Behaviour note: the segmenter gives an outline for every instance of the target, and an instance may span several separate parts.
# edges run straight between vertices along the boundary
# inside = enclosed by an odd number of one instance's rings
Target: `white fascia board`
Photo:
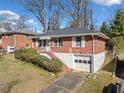
[[[76,34],[72,35],[74,34],[62,35],[56,35],[50,36],[51,38],[62,37],[68,37],[71,36],[69,37],[74,36],[85,36],[92,35],[101,37],[105,39],[111,39],[109,37],[101,33],[88,33],[84,34]]]

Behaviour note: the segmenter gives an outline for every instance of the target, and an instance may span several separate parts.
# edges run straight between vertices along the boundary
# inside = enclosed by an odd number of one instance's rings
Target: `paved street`
[[[45,89],[39,92],[40,93],[73,93],[74,90],[82,84],[89,74],[88,73],[78,72],[72,72],[74,73],[70,73],[60,78],[54,82],[52,83],[54,84],[52,84],[48,87]]]

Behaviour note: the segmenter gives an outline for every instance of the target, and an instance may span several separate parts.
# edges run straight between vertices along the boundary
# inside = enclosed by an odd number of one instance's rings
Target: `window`
[[[76,37],[76,47],[81,47],[81,37]]]
[[[88,64],[91,64],[91,61],[88,61]]]
[[[46,45],[46,40],[40,40],[39,43],[39,47],[45,47]]]
[[[79,36],[77,37],[72,37],[72,47],[85,47],[85,36]]]
[[[83,63],[86,64],[88,62],[85,60],[83,60]]]
[[[79,60],[79,63],[82,63],[82,60]]]
[[[78,63],[78,60],[75,60],[75,63]]]
[[[63,45],[62,42],[62,38],[55,38],[54,41],[54,46],[57,47],[61,47]]]

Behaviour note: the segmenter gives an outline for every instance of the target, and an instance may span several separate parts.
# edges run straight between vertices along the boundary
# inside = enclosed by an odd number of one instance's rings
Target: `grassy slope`
[[[111,74],[103,71],[101,71],[96,77],[94,80],[94,76],[92,76],[83,83],[76,93],[103,93],[103,89],[107,86],[112,82],[112,78]]]
[[[119,36],[112,39],[115,41],[116,50],[120,51],[124,51],[124,36]]]
[[[38,93],[39,91],[40,90],[49,85],[56,77],[51,76],[45,71],[39,68],[38,68],[31,64],[27,64],[15,59],[13,55],[6,55],[8,56],[4,56],[1,58],[0,56],[0,80],[6,80],[10,81],[13,85],[13,87],[10,93]]]

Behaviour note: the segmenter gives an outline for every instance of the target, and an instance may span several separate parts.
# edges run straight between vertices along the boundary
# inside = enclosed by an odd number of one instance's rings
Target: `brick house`
[[[36,34],[33,32],[29,31],[22,29],[24,30],[12,31],[8,31],[2,28],[0,30],[0,47],[3,48],[7,48],[8,46],[12,46],[16,48],[16,49],[25,48],[23,47],[28,47],[33,48],[34,47],[32,37],[33,36]]]
[[[90,72],[94,73],[98,71],[101,67],[105,59],[105,51],[106,53],[105,46],[105,40],[110,38],[107,37],[107,36],[102,33],[98,31],[94,31],[92,32],[88,30],[87,31],[82,29],[83,28],[64,28],[66,29],[62,29],[54,31],[45,32],[41,34],[36,34],[36,33],[25,30],[12,31],[8,31],[4,29],[0,29],[0,46],[3,48],[7,48],[7,46],[13,46],[17,48],[15,49],[18,49],[26,47],[34,48],[40,51],[41,55],[47,56],[49,58],[54,57],[54,55],[58,58],[66,65],[70,68],[77,70],[86,72]]]
[[[92,32],[87,30],[87,31],[80,28],[64,28],[66,29],[62,29],[55,31],[51,31],[40,34],[32,38],[35,40],[35,47],[39,49],[42,55],[49,56],[50,56],[50,53],[52,53],[69,67],[69,68],[73,68],[73,69],[86,72],[90,72],[94,73],[98,71],[101,67],[105,59],[105,40],[109,38],[108,37],[102,33],[98,31],[94,31]]]

